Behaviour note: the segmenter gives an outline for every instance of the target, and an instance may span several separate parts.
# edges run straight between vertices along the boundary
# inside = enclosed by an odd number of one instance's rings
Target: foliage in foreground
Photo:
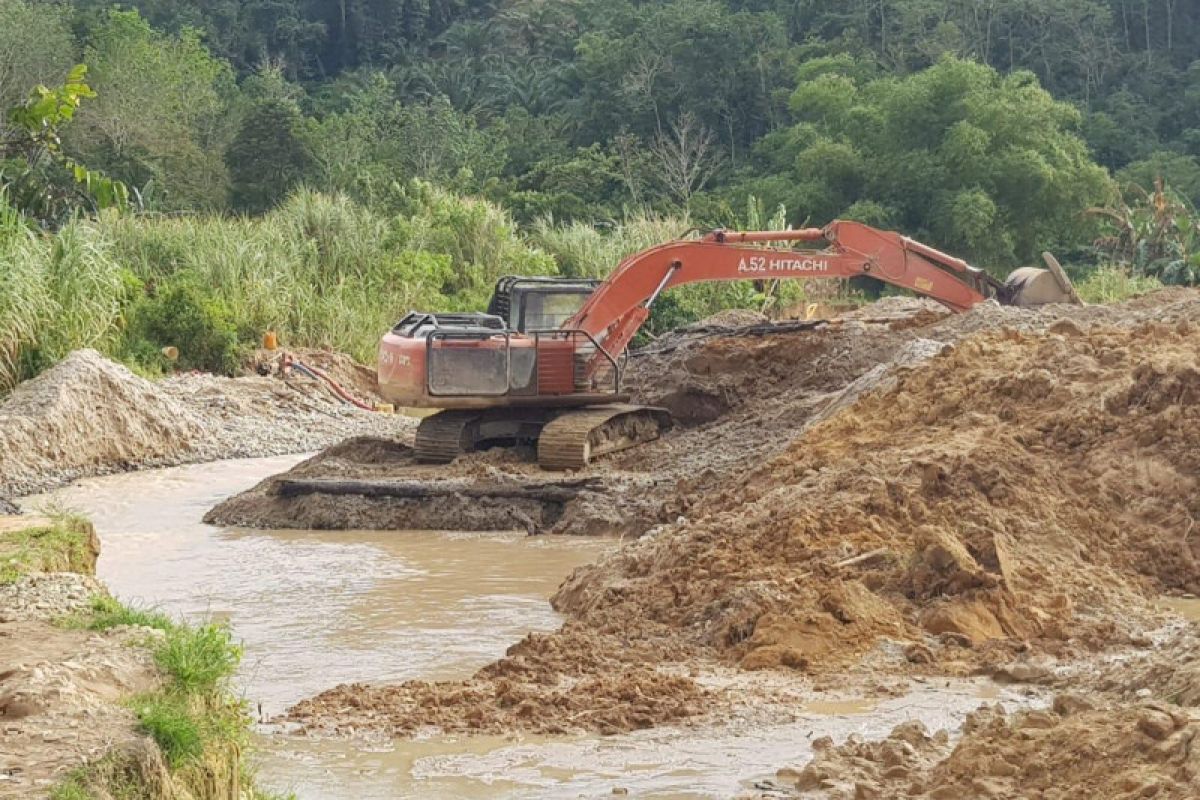
[[[1147,294],[1162,288],[1164,284],[1155,277],[1132,274],[1126,267],[1113,265],[1099,268],[1093,271],[1083,280],[1075,283],[1075,287],[1080,297],[1085,303],[1102,304],[1115,303]]]
[[[235,775],[235,796],[261,798],[240,756],[247,743],[250,720],[245,702],[232,696],[230,682],[242,658],[242,648],[234,642],[227,624],[207,623],[194,626],[175,622],[160,612],[127,606],[108,596],[95,598],[89,613],[64,620],[64,624],[99,631],[122,626],[141,626],[159,632],[146,642],[165,678],[162,689],[130,699],[130,706],[137,715],[139,727],[157,743],[175,784],[200,800],[222,800],[233,797],[229,779],[213,781],[214,775]],[[140,784],[141,772],[120,763],[121,756],[114,755],[76,771],[52,792],[53,800],[78,800],[100,796],[96,789],[116,789],[118,796],[157,797],[154,788]]]
[[[34,572],[69,571],[91,574],[94,569],[95,552],[91,548],[90,542],[92,531],[87,521],[75,516],[63,514],[54,516],[50,525],[15,530],[0,535],[0,585],[15,583],[22,575]]]

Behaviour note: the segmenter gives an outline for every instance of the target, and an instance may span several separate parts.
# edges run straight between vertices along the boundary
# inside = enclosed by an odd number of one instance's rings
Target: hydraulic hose
[[[299,361],[289,354],[286,358],[285,363],[295,368],[316,380],[325,382],[337,396],[344,401],[366,411],[376,411],[372,406],[363,402],[352,395],[326,373],[317,368]]]

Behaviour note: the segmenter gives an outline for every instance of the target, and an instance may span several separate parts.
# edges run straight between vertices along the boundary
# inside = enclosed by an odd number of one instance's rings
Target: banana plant
[[[1200,285],[1200,215],[1187,200],[1169,188],[1162,178],[1157,178],[1152,191],[1134,185],[1111,206],[1089,209],[1088,214],[1102,218],[1106,231],[1095,243],[1097,250],[1118,263],[1128,266],[1134,273],[1157,277],[1165,283],[1183,285]]]

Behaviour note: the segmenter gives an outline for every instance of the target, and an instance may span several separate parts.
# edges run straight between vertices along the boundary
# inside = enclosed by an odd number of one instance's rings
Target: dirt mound
[[[615,476],[593,488],[563,489],[563,475],[545,472],[510,451],[496,450],[464,456],[451,468],[418,464],[412,448],[405,441],[360,436],[335,446],[281,475],[267,479],[253,489],[223,501],[206,515],[205,521],[212,524],[303,529],[522,530],[532,533],[604,533],[596,528],[615,494],[632,488],[632,480]],[[315,486],[344,481],[377,486],[401,484],[406,488],[421,488],[421,497],[373,497],[366,503],[363,494],[326,492],[282,493],[282,486],[308,480]],[[613,525],[629,525],[631,518],[622,515]],[[521,491],[533,494],[527,497],[513,496]],[[545,487],[545,493],[537,495],[538,486]]]
[[[604,462],[592,475],[660,475],[659,488],[609,506],[610,514],[659,501],[658,521],[642,539],[569,577],[552,601],[570,620],[559,634],[520,644],[497,668],[553,651],[522,679],[548,694],[541,708],[552,714],[562,676],[602,676],[656,665],[717,663],[750,669],[784,668],[822,679],[870,664],[894,674],[959,675],[984,671],[1023,681],[1045,679],[1058,660],[1145,642],[1144,632],[1161,620],[1147,599],[1168,590],[1200,590],[1200,550],[1189,533],[1200,508],[1200,406],[1196,395],[1195,292],[1137,310],[1070,308],[1022,312],[1020,330],[1004,327],[1011,310],[998,307],[912,329],[861,322],[765,337],[717,337],[649,355],[638,372],[642,397],[677,387],[681,374],[705,388],[720,387],[728,409],[718,418]],[[361,722],[383,713],[394,731],[468,717],[496,689],[473,683],[470,695],[443,684],[436,719],[416,700],[430,690],[379,694],[349,716]],[[306,709],[305,724],[340,724],[336,703]],[[487,724],[531,725],[506,716]],[[485,670],[475,681],[500,679]]]
[[[74,352],[59,364],[20,386],[0,404],[0,494],[22,495],[46,489],[79,477],[140,468],[239,457],[251,457],[314,450],[357,433],[394,433],[411,430],[415,424],[406,418],[372,414],[345,405],[311,380],[255,377],[232,379],[200,374],[184,374],[153,383],[90,350]]]
[[[520,730],[541,734],[565,734],[591,731],[606,734],[642,729],[697,715],[701,711],[705,694],[693,681],[643,668],[625,667],[615,671],[564,680],[551,686],[505,679],[445,683],[409,682],[395,686],[345,685],[298,704],[289,713],[289,718],[321,733],[337,735],[366,729],[389,736],[410,735],[427,726],[444,732],[497,733]],[[347,714],[347,710],[363,710],[363,718]]]
[[[999,706],[984,707],[967,718],[962,739],[951,751],[945,733],[930,737],[918,722],[900,726],[884,741],[869,743],[855,737],[836,749],[828,739],[813,742],[817,757],[800,772],[786,771],[779,777],[793,780],[798,796],[860,800],[864,798],[906,797],[945,800],[952,798],[1115,797],[1193,798],[1200,792],[1200,751],[1193,746],[1200,725],[1175,707],[1158,704],[1097,709],[1075,695],[1058,696],[1051,711],[1028,711],[1007,716]]]
[[[574,574],[555,597],[556,608],[591,624],[637,630],[645,619],[667,624],[745,666],[836,667],[855,659],[883,637],[921,642],[947,662],[978,661],[978,645],[1032,641],[1052,653],[1128,640],[1135,620],[1098,613],[1132,608],[1141,592],[1200,588],[1200,573],[1187,522],[1200,513],[1195,477],[1200,473],[1200,407],[1193,399],[1196,369],[1195,332],[1186,324],[1075,334],[1026,335],[1010,332],[976,338],[897,378],[895,388],[869,395],[813,428],[785,453],[693,511],[693,520]]]

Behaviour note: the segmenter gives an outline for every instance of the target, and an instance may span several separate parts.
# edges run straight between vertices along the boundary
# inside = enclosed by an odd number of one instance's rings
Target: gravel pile
[[[107,594],[107,590],[96,578],[75,573],[64,572],[60,573],[40,573],[23,576],[11,584],[0,585],[0,622],[10,622],[28,620],[52,621],[63,616],[86,611],[90,607],[92,597],[99,594]]]
[[[180,375],[161,382],[150,382],[91,350],[77,351],[50,370],[18,387],[0,406],[0,496],[19,496],[47,490],[78,478],[123,471],[233,458],[257,457],[319,450],[350,437],[362,435],[397,436],[415,429],[415,421],[403,417],[367,412],[345,404],[315,380],[264,377],[224,378],[201,374]]]

